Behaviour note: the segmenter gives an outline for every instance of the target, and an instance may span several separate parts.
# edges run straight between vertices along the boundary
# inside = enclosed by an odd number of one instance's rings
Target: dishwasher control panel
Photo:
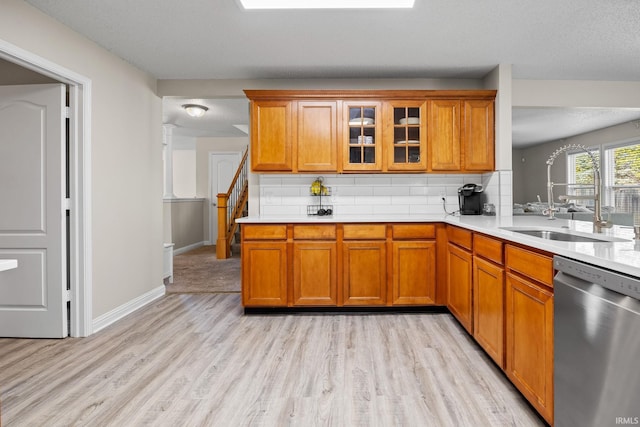
[[[559,271],[571,276],[581,279],[587,282],[597,284],[605,288],[631,297],[640,300],[640,278],[629,276],[623,274],[597,267],[581,262],[558,256],[554,256],[554,268]]]

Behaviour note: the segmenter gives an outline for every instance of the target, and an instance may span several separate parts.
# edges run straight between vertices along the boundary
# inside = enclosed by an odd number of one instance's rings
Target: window
[[[636,140],[626,143],[605,145],[593,148],[591,152],[600,165],[603,190],[601,199],[603,206],[615,206],[617,211],[626,212],[627,206],[625,194],[632,192],[640,192],[640,141]],[[568,169],[569,194],[581,196],[593,195],[593,166],[590,156],[585,152],[580,151],[568,154]],[[580,204],[593,206],[593,200],[583,200]]]
[[[593,207],[595,203],[593,199],[587,197],[593,197],[594,192],[593,165],[594,161],[599,164],[600,160],[600,154],[599,149],[592,149],[589,153],[582,151],[568,154],[568,187],[567,194],[572,195],[586,197],[584,200],[571,200],[577,204]]]

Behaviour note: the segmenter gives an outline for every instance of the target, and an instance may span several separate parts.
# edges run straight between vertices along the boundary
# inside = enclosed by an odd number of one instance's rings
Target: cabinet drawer
[[[293,238],[300,240],[336,240],[336,224],[331,225],[298,225],[294,226],[293,231]]]
[[[286,225],[265,225],[243,224],[241,225],[244,240],[273,240],[286,239]]]
[[[503,264],[503,245],[502,241],[479,234],[474,234],[473,243],[474,253],[479,256],[501,265]]]
[[[343,227],[343,240],[378,240],[386,238],[386,224],[345,224]]]
[[[540,282],[548,286],[553,287],[553,262],[551,257],[537,253],[521,248],[510,245],[506,245],[506,264],[508,269],[519,273],[527,277]]]
[[[448,226],[447,231],[448,241],[471,251],[472,247],[472,232],[461,228],[452,226]]]
[[[392,226],[393,239],[399,240],[418,239],[435,239],[435,225],[429,224],[397,224]]]

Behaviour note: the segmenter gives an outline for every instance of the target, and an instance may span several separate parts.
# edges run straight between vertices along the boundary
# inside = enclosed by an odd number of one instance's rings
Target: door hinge
[[[64,108],[64,118],[70,118],[70,107],[66,106]]]
[[[63,203],[65,211],[66,210],[71,210],[71,200],[70,198],[66,198]]]
[[[65,295],[64,295],[66,303],[71,301],[72,294],[71,290],[67,289],[66,291],[65,289]]]

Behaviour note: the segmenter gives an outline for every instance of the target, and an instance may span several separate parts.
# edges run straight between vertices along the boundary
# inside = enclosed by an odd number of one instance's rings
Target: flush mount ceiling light
[[[196,104],[185,104],[181,106],[186,110],[186,111],[189,116],[197,118],[202,117],[208,109],[208,107],[202,105]]]
[[[413,8],[415,0],[238,0],[241,5],[244,9],[378,9],[401,8]]]

